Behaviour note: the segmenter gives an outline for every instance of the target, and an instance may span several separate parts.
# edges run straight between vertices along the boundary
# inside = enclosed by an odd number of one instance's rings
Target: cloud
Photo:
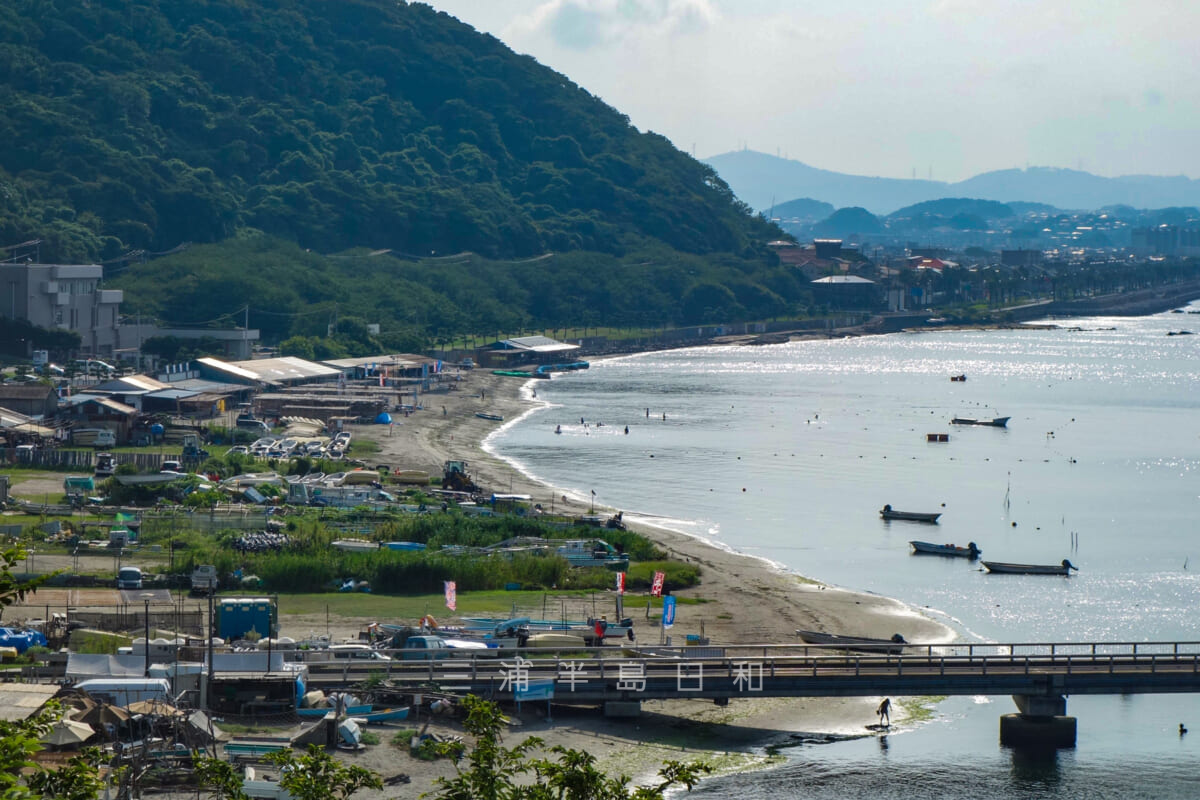
[[[525,17],[513,21],[509,31],[519,37],[548,37],[559,46],[574,50],[585,50],[633,39],[670,37],[700,33],[712,27],[719,18],[711,0],[547,0]]]

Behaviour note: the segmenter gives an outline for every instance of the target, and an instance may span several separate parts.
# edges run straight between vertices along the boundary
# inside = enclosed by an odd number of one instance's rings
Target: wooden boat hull
[[[972,543],[967,547],[961,547],[951,544],[937,544],[920,541],[910,541],[914,554],[927,554],[974,559],[981,555],[981,550]]]
[[[960,418],[953,418],[950,424],[961,425],[990,426],[993,427],[1006,427],[1010,417],[998,417],[1000,418],[986,419]]]
[[[936,523],[941,515],[940,512],[932,513],[899,511],[886,507],[879,512],[882,518],[886,520],[894,520],[911,521],[931,523]]]
[[[1066,560],[1060,565],[1040,565],[982,561],[982,565],[986,568],[989,573],[1004,574],[1039,575],[1049,575],[1068,576],[1072,569],[1078,569]]]
[[[862,652],[894,654],[901,654],[906,643],[898,633],[894,639],[879,639],[867,637],[851,636],[845,636],[814,631],[797,629],[796,633],[805,643],[819,645],[832,645],[847,650]]]

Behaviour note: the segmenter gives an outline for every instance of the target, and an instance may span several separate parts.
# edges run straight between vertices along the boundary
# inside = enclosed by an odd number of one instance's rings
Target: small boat
[[[1064,576],[1069,575],[1070,570],[1079,570],[1068,560],[1064,558],[1060,565],[1045,565],[1023,564],[984,561],[980,562],[990,573],[1007,574],[1042,575],[1059,575]]]
[[[476,412],[475,416],[479,418],[484,419],[496,421],[501,421],[504,419],[501,415],[483,412]]]
[[[893,509],[891,505],[887,504],[879,512],[882,518],[886,520],[898,520],[915,521],[931,523],[936,523],[942,512],[914,512],[900,511]]]
[[[385,722],[402,721],[408,718],[410,711],[410,707],[406,706],[405,707],[384,709],[362,713],[348,714],[353,720],[364,722],[368,724]]]
[[[865,652],[878,652],[890,654],[900,654],[907,643],[903,636],[897,633],[889,639],[882,639],[859,636],[847,636],[807,630],[797,629],[796,633],[805,643],[819,645],[832,645],[839,646],[844,649]]]
[[[304,718],[324,718],[327,714],[337,710],[333,705],[328,707],[306,708],[300,708],[296,709],[297,716]],[[343,707],[343,714],[359,717],[370,713],[374,710],[372,704]]]
[[[961,375],[951,376],[950,379],[953,382],[964,382],[968,379],[965,374],[959,374]]]
[[[969,425],[999,427],[1006,427],[1010,417],[1000,417],[988,419],[962,418],[956,417],[951,420],[951,424],[960,425]]]
[[[974,542],[969,542],[967,547],[962,547],[951,544],[937,544],[921,541],[910,541],[914,554],[930,554],[957,557],[963,557],[975,560],[982,552]]]

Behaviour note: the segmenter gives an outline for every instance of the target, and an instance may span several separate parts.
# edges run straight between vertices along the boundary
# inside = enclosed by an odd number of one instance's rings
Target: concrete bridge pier
[[[1021,713],[1002,715],[1000,722],[1000,743],[1007,746],[1045,749],[1072,748],[1076,743],[1077,719],[1066,715],[1066,699],[1064,695],[1053,694],[1049,695],[1014,695],[1013,699]]]

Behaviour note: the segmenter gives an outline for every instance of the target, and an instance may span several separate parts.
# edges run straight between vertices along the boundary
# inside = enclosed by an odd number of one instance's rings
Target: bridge
[[[635,715],[642,700],[707,699],[722,705],[737,698],[959,695],[1013,695],[1019,712],[1001,718],[1001,740],[1007,743],[1036,743],[1072,747],[1075,741],[1075,719],[1066,715],[1066,696],[1085,694],[1200,693],[1200,642],[1100,643],[1047,643],[906,645],[900,653],[855,653],[833,645],[769,645],[710,647],[597,648],[586,655],[494,649],[484,656],[405,660],[413,654],[393,650],[394,661],[310,663],[309,685],[330,690],[384,677],[394,689],[417,692],[435,690],[519,703],[533,700],[602,705],[610,716]]]

